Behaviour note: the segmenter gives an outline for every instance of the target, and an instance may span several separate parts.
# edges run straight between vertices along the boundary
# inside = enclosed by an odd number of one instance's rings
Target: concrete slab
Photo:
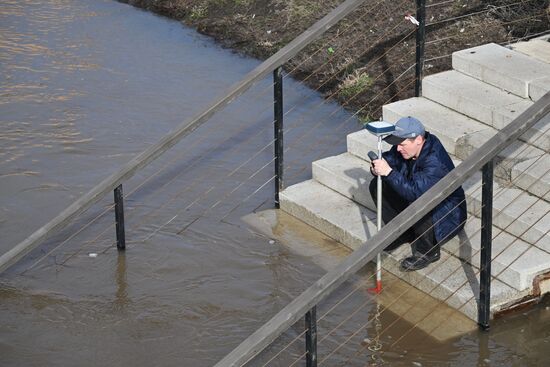
[[[516,165],[528,160],[534,159],[538,159],[544,155],[544,151],[536,147],[524,143],[520,141],[515,141],[497,155],[496,159],[495,176],[509,182],[513,179],[512,172],[516,169]],[[457,156],[461,159],[466,159],[493,136],[490,131],[481,131],[481,132],[464,137],[461,142],[461,145],[456,148]],[[535,172],[530,171],[526,171],[525,175],[535,179]]]
[[[347,136],[347,149],[349,153],[354,155],[364,160],[370,161],[368,154],[369,151],[377,151],[377,138],[366,130],[360,130]],[[385,151],[390,149],[392,147],[388,144],[384,142],[382,144],[382,150]]]
[[[544,117],[538,122],[530,129],[524,134],[520,138],[521,140],[529,143],[541,149],[546,152],[550,152],[550,113]],[[548,82],[550,85],[550,78]]]
[[[384,268],[433,297],[442,300],[474,320],[478,317],[476,299],[478,292],[477,270],[447,253],[443,252],[442,259],[426,268],[416,272],[402,272],[399,268],[399,264],[402,259],[410,254],[410,246],[405,245],[384,258]],[[362,222],[361,215],[346,216],[352,207],[350,199],[346,205],[333,198],[336,193],[329,189],[316,187],[321,185],[312,181],[308,181],[290,187],[281,193],[281,208],[308,224],[333,238],[338,236],[346,241],[348,247],[355,247],[367,237],[375,232],[375,228],[366,236]],[[523,293],[495,279],[492,283],[492,312],[496,312],[512,299],[522,298]],[[346,226],[346,234],[342,235],[339,229],[334,230],[329,227]],[[359,230],[350,228],[355,222]],[[298,197],[302,202],[290,202]],[[322,216],[326,218],[313,218],[313,216]],[[322,202],[327,205],[315,205]],[[323,199],[319,201],[319,193]],[[459,239],[456,238],[457,248]],[[311,200],[312,195],[316,200]],[[308,208],[302,207],[307,204]]]
[[[370,163],[349,153],[345,153],[340,155],[325,158],[312,163],[312,171],[313,179],[348,198],[362,205],[375,212],[376,207],[369,193],[369,184],[373,177],[370,171]]]
[[[465,159],[495,134],[497,130],[425,98],[412,98],[396,102],[383,106],[384,121],[393,122],[404,116],[411,115],[420,119],[425,125],[427,130],[433,132],[442,142],[448,152],[461,159]],[[516,141],[498,155],[497,164],[495,171],[496,176],[510,182],[514,165],[529,159],[537,158],[543,155],[544,151],[536,147]],[[548,131],[550,127],[550,114],[536,124],[536,129],[532,129],[521,138],[535,144],[542,143],[542,145],[550,144],[550,135]],[[359,145],[370,143],[358,135],[353,138],[353,150],[365,151],[369,149]]]
[[[550,77],[550,65],[524,54],[496,44],[491,43],[459,51],[453,53],[452,60],[453,69],[524,98],[539,99],[530,95],[530,84],[535,81],[545,77]]]
[[[494,182],[493,215],[493,223],[496,227],[520,238],[530,244],[535,244],[540,248],[550,253],[550,237],[548,233],[550,229],[550,203],[529,194],[522,190],[504,187]],[[370,166],[368,162],[348,153],[319,160],[312,164],[313,178],[318,182],[375,212],[376,208],[367,188],[373,177],[370,172]],[[466,181],[463,186],[466,193],[469,214],[481,217],[481,172]],[[460,160],[454,160],[456,165],[460,164]]]
[[[504,187],[495,182],[493,184],[493,225],[511,234],[520,238],[530,244],[535,245],[541,249],[550,253],[550,237],[548,233],[550,230],[550,203],[531,195],[520,189]],[[480,172],[470,178],[462,185],[465,191],[467,199],[469,213],[481,218],[481,210],[482,206],[481,201],[481,174]],[[455,165],[460,164],[460,161],[455,161]]]
[[[423,79],[423,96],[445,106],[495,128],[500,129],[505,126],[518,116],[534,103],[533,102],[507,92],[501,89],[482,82],[457,71],[453,70],[428,76]]]
[[[495,170],[495,176],[504,182],[510,183],[521,171],[523,177],[518,182],[514,181],[514,185],[525,189],[535,195],[539,196],[541,192],[550,196],[545,190],[546,185],[542,182],[536,182],[539,178],[535,171],[529,170],[524,172],[523,165],[518,168],[515,165],[528,161],[538,159],[545,154],[541,149],[516,141],[497,155]],[[455,146],[451,145],[455,138],[450,138],[446,135],[438,136],[442,140],[447,142],[447,149],[454,152],[459,159],[465,159],[469,156],[491,138],[496,131],[492,128],[488,128],[469,135],[466,135],[456,141]],[[349,134],[347,138],[348,152],[364,160],[369,160],[367,152],[376,149],[376,139],[364,129],[355,133]],[[430,124],[433,119],[437,120],[437,116],[425,120],[428,129],[433,131]],[[397,111],[395,108],[388,116],[388,120],[394,119]],[[384,143],[384,150],[389,149],[388,145]],[[533,192],[528,188],[533,186]],[[416,110],[412,109],[408,111],[416,112]],[[449,131],[453,131],[451,127]],[[516,172],[515,177],[513,172]]]
[[[550,77],[545,77],[547,78],[542,78],[535,81],[530,84],[529,89],[529,93],[532,100],[537,100],[541,98],[547,93],[550,91]]]
[[[489,136],[497,132],[490,127],[466,116],[443,106],[426,98],[416,97],[388,104],[383,106],[383,117],[385,121],[395,123],[399,118],[410,115],[415,117],[421,120],[425,126],[427,130],[435,134],[441,141],[448,152],[453,155],[457,155],[456,152],[457,146],[463,145],[463,141],[466,136],[486,130]]]
[[[540,39],[534,39],[529,41],[516,43],[509,46],[512,49],[534,58],[538,59],[540,61],[550,64],[550,42]]]
[[[366,240],[376,232],[376,214],[315,181],[311,180],[290,187],[281,193],[281,208],[291,214],[350,248],[355,249],[362,245]],[[493,275],[510,286],[518,290],[524,290],[530,287],[534,277],[543,271],[550,262],[550,253],[531,245],[494,227],[493,232],[495,236],[493,247]],[[448,242],[444,248],[452,253],[479,268],[480,230],[480,220],[472,217],[468,221],[464,233]]]
[[[550,202],[550,154],[545,154],[538,157],[528,159],[515,165],[511,173],[511,178],[516,186],[520,187],[539,197],[544,198],[545,200]]]
[[[334,239],[352,249],[356,249],[360,246],[377,231],[376,226],[376,213],[367,209],[313,180],[309,180],[289,187],[280,193],[280,208],[298,218]]]
[[[492,268],[491,272],[493,276],[509,286],[521,291],[528,290],[531,288],[534,278],[539,274],[546,272],[550,263],[550,253],[536,246],[530,244],[493,226]],[[479,259],[480,245],[481,244],[480,233],[481,223],[479,219],[471,217],[468,221],[462,234],[447,243],[443,248],[450,253],[479,268],[480,263]]]

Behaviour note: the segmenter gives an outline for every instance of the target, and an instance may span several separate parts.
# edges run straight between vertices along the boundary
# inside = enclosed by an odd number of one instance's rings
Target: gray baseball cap
[[[407,116],[400,119],[396,122],[395,127],[395,132],[383,139],[389,144],[394,145],[398,145],[406,139],[410,138],[414,138],[418,136],[424,136],[425,132],[425,129],[422,123],[417,119],[411,116]]]

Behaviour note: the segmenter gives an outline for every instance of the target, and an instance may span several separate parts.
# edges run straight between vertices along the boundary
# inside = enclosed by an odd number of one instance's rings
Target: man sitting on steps
[[[383,153],[381,159],[377,159],[372,162],[371,172],[376,176],[382,176],[382,221],[387,223],[428,190],[454,168],[454,164],[438,138],[426,131],[423,125],[418,119],[409,116],[399,119],[395,125],[395,131],[383,140],[392,145],[390,150]],[[464,191],[461,187],[456,190],[384,250],[392,251],[406,242],[411,243],[412,255],[401,261],[402,270],[411,271],[421,269],[440,259],[440,246],[453,237],[463,228],[466,220],[466,204]],[[376,177],[370,183],[369,190],[376,204],[377,182]]]

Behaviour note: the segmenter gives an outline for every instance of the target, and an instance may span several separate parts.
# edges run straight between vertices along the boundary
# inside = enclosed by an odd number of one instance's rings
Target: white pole
[[[380,231],[382,227],[382,178],[379,174],[377,177],[377,206],[376,204],[377,210],[377,230]],[[381,278],[381,257],[380,252],[377,256],[377,262],[376,285],[376,292],[380,292],[382,287]],[[378,158],[381,159],[382,157],[382,136],[378,136]]]

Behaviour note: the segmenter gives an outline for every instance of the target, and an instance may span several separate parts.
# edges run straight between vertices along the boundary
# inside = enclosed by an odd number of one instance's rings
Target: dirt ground
[[[416,25],[404,18],[409,14],[416,15],[416,2],[411,0],[402,1],[388,0],[366,0],[362,6],[329,30],[324,36],[296,56],[285,65],[286,72],[308,84],[311,88],[321,91],[327,98],[334,99],[366,120],[376,119],[380,116],[382,104],[414,95],[415,66]],[[340,4],[344,0],[119,0],[180,21],[215,39],[227,48],[262,59],[266,59]],[[550,31],[550,0],[501,0],[491,1],[469,0],[426,0],[426,35],[424,75],[451,68],[451,52],[491,42],[503,44]]]

